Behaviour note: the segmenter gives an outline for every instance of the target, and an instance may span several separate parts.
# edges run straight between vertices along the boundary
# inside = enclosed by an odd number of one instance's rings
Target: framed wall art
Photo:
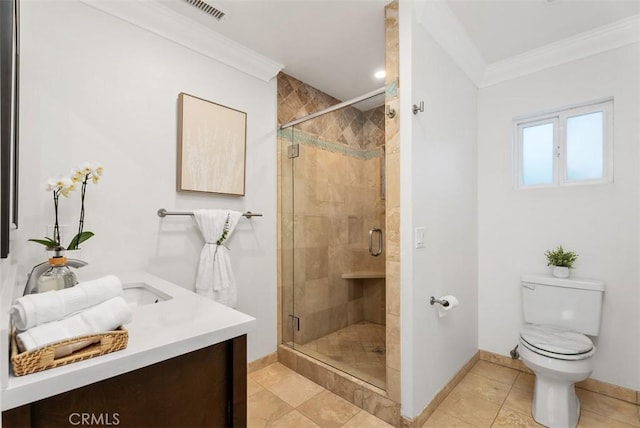
[[[247,113],[184,93],[180,93],[178,101],[178,143],[177,190],[214,193],[243,196],[245,192],[246,136]]]

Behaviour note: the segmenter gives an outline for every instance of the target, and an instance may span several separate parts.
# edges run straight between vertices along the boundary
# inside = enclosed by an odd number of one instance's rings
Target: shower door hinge
[[[288,159],[291,159],[299,157],[299,144],[295,143],[297,144],[293,144],[287,147],[287,153]]]
[[[290,314],[288,315],[291,319],[292,327],[295,327],[298,332],[300,329],[300,318],[296,316]]]

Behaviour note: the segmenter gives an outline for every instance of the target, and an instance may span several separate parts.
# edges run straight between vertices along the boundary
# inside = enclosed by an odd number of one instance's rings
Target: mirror
[[[18,179],[18,147],[19,53],[19,0],[0,1],[0,258],[6,258],[9,253],[9,233],[12,222],[17,227],[18,209],[17,201]]]

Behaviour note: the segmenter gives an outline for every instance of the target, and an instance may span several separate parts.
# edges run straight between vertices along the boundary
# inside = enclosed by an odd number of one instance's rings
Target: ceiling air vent
[[[184,0],[188,3],[194,6],[213,17],[220,22],[226,14],[226,13],[218,7],[213,5],[210,1],[204,0]]]

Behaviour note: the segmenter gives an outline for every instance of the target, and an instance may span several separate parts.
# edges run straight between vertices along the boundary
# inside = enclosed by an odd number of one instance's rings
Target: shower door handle
[[[383,250],[383,234],[381,229],[377,228],[372,228],[369,232],[369,251],[370,255],[374,256],[378,256],[382,254]],[[374,252],[373,246],[373,242],[374,238],[373,237],[376,232],[378,235],[378,247]]]

